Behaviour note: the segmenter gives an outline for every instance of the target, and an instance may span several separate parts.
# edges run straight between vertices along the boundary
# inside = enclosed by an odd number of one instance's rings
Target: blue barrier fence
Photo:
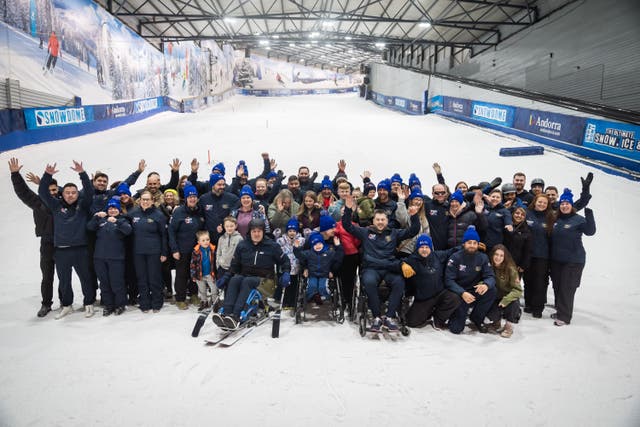
[[[419,100],[415,100],[402,97],[385,95],[371,90],[371,99],[377,104],[385,107],[403,112],[408,114],[419,115],[424,114],[424,102]]]
[[[300,89],[289,89],[285,88],[265,89],[259,89],[245,88],[236,90],[238,94],[247,96],[272,97],[306,95],[331,94],[336,94],[356,92],[358,91],[358,86],[353,87],[339,88]]]

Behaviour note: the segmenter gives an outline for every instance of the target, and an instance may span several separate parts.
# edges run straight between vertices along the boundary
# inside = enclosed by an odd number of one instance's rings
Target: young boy
[[[223,225],[225,232],[219,239],[216,251],[216,265],[217,277],[221,277],[229,270],[231,262],[237,246],[243,239],[242,235],[237,230],[237,220],[233,217],[229,216],[224,218]]]
[[[101,296],[104,307],[103,316],[108,316],[114,313],[118,316],[124,312],[127,301],[127,296],[125,284],[125,237],[132,233],[132,227],[128,220],[121,215],[121,206],[118,197],[113,197],[107,203],[106,212],[102,211],[97,212],[86,225],[88,229],[96,232],[96,243],[94,255],[94,263],[96,274],[100,284]]]
[[[210,306],[210,302],[207,296],[207,284],[211,290],[212,297],[217,295],[217,288],[215,285],[215,271],[214,254],[216,247],[210,241],[210,236],[207,230],[201,230],[196,233],[198,243],[194,248],[191,258],[190,269],[191,278],[197,283],[199,297],[201,301],[198,311],[202,311]]]
[[[291,266],[291,284],[285,291],[285,296],[283,304],[286,307],[294,307],[297,297],[298,279],[298,275],[300,271],[300,264],[294,253],[294,248],[299,247],[299,248],[303,247],[305,240],[303,236],[299,232],[299,221],[295,218],[291,218],[288,222],[286,228],[286,234],[277,238],[276,242],[280,245],[284,254],[288,256]]]
[[[330,249],[325,243],[323,236],[317,232],[312,232],[309,237],[311,249],[305,250],[304,251],[299,248],[294,248],[294,253],[304,270],[303,275],[308,279],[307,283],[306,298],[307,302],[312,300],[318,305],[322,305],[322,299],[329,297],[329,292],[327,286],[328,279],[333,277],[333,272],[338,269],[342,261],[343,255],[343,251],[338,238],[334,236],[334,249]]]

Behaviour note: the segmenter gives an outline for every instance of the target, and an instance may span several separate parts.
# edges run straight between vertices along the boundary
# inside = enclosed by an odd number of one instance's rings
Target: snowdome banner
[[[0,25],[0,78],[18,79],[22,87],[68,98],[79,96],[84,104],[101,104],[162,96],[178,98],[201,97],[223,92],[231,88],[235,62],[233,50],[230,46],[219,47],[213,42],[203,42],[200,48],[191,42],[165,44],[162,53],[99,6],[88,0],[6,0],[0,3],[1,20]]]

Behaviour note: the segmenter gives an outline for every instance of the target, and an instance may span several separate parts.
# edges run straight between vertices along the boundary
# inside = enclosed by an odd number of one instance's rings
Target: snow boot
[[[124,313],[126,309],[124,306],[119,306],[121,307],[117,307],[114,312],[115,315],[118,316]]]
[[[498,333],[502,331],[501,319],[498,319],[489,324],[489,329],[494,332]]]
[[[60,312],[55,318],[56,320],[61,319],[66,316],[72,313],[73,311],[73,306],[71,305],[69,306],[63,306]]]
[[[103,311],[103,317],[105,317],[109,316],[114,313],[114,310],[110,308],[104,308]]]
[[[513,326],[510,322],[507,321],[505,324],[504,328],[501,333],[501,337],[506,338],[510,338],[513,334],[514,331]]]
[[[91,304],[84,306],[85,310],[85,318],[89,318],[94,316],[94,306]]]
[[[51,310],[51,306],[49,305],[42,304],[41,308],[40,309],[37,313],[37,317],[41,318],[46,316]]]
[[[180,310],[187,310],[188,308],[188,304],[184,301],[180,301],[176,302],[176,307]]]
[[[225,329],[233,330],[237,329],[240,325],[239,319],[236,315],[232,314],[233,315],[224,316],[223,320],[224,324]]]
[[[210,307],[210,305],[208,301],[202,300],[198,308],[198,312],[201,312],[205,310]]]

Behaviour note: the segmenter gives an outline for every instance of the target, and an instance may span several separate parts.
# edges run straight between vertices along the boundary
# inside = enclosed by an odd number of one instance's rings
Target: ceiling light
[[[314,38],[319,36],[319,33],[318,32],[314,32],[309,35],[310,38]]]
[[[272,37],[275,39],[279,39],[279,35],[273,35]]]
[[[385,43],[379,42],[377,43],[375,43],[375,47],[377,47],[379,49],[383,49],[386,45]]]
[[[304,62],[304,59],[300,59],[299,62],[302,62],[300,63]]]
[[[315,44],[319,43],[317,42],[319,41],[314,40],[310,43]]]
[[[427,29],[425,28],[429,28],[431,27],[431,23],[427,22],[421,22],[419,25],[419,27],[423,28]]]
[[[297,46],[293,43],[289,43],[289,47],[293,47],[292,48]]]
[[[311,46],[311,44],[306,44],[305,46],[306,48],[310,48]]]
[[[268,45],[269,43],[269,41],[267,40],[260,40],[259,43],[261,45]]]
[[[352,38],[351,36],[350,36],[345,36],[344,39],[348,41],[353,39]]]
[[[325,47],[330,48],[332,47],[332,45],[328,43],[325,45]]]

